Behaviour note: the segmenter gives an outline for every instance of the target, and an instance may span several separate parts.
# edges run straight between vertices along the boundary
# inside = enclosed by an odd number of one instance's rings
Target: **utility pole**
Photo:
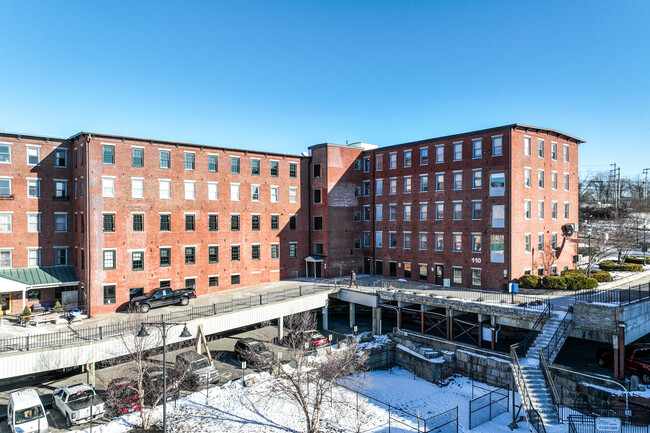
[[[613,167],[612,171],[611,169],[614,185],[614,205],[616,210],[618,211],[620,204],[620,167],[617,168],[617,164],[615,163],[609,165]]]
[[[644,197],[646,209],[647,211],[648,203],[648,173],[650,170],[650,168],[647,168],[643,169],[643,174],[645,175],[644,188]]]

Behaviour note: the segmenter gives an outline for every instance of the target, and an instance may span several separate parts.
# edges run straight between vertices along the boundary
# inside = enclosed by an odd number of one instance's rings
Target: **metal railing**
[[[568,417],[569,433],[598,433],[596,426],[596,416],[584,415],[569,415]],[[622,420],[620,433],[650,433],[650,426],[647,424],[635,424],[627,423]]]
[[[572,320],[572,316],[570,312],[567,312],[554,333],[546,347],[540,350],[540,356],[543,356],[545,362],[552,362],[551,357],[560,344],[564,342],[570,331],[573,324]]]
[[[545,322],[550,316],[552,307],[550,303],[545,306],[545,308],[538,317],[527,335],[523,341],[515,344],[511,346],[511,353],[514,349],[518,356],[523,357],[527,355],[528,351],[534,342],[536,337],[541,331]]]
[[[650,299],[650,283],[646,283],[634,286],[629,285],[627,288],[616,288],[604,290],[592,289],[575,293],[575,302],[599,303],[612,304],[620,306],[634,303]]]
[[[297,288],[273,291],[240,299],[189,308],[184,308],[160,314],[151,313],[144,315],[128,315],[118,323],[84,328],[73,328],[69,327],[64,331],[53,332],[0,339],[0,352],[21,351],[33,350],[101,340],[133,333],[139,329],[142,321],[181,322],[223,314],[268,304],[332,289],[327,285],[311,285]]]
[[[440,433],[458,433],[459,428],[458,421],[458,405],[456,407],[445,412],[433,416],[424,420],[424,428],[421,432],[425,433],[433,432]]]
[[[539,360],[541,369],[547,386],[551,392],[551,396],[555,410],[558,416],[558,420],[560,420],[559,410],[560,411],[561,400],[557,392],[553,378],[549,370],[547,361],[543,353],[543,349],[539,349]]]
[[[499,388],[488,392],[469,401],[469,428],[470,430],[479,425],[489,421],[504,413],[509,411],[509,390]]]
[[[615,402],[604,404],[591,404],[586,402],[567,406],[561,406],[559,414],[561,421],[568,421],[570,416],[579,415],[593,417],[615,417],[620,418],[623,423],[638,425],[650,425],[650,409],[644,406],[633,404],[629,404],[627,408],[624,404]]]

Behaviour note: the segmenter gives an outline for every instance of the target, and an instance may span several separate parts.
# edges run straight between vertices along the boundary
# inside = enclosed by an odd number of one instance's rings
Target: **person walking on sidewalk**
[[[350,289],[351,288],[353,284],[356,287],[358,287],[356,281],[356,273],[353,271],[352,270],[349,285]]]

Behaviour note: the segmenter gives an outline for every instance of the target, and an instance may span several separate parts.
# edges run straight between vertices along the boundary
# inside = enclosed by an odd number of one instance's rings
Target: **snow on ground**
[[[405,415],[395,419],[396,408],[427,418],[458,406],[459,432],[469,432],[469,401],[472,397],[472,383],[468,378],[457,376],[450,378],[444,386],[439,386],[415,377],[408,371],[398,368],[389,370],[363,373],[345,379],[345,386],[355,389],[369,397],[359,396],[358,411],[356,393],[340,387],[336,389],[335,396],[339,394],[341,403],[333,405],[325,404],[321,427],[323,432],[357,431],[364,432],[388,432],[388,409],[380,400],[393,406],[392,411],[391,432],[416,431],[416,418]],[[304,432],[304,417],[293,401],[272,394],[270,385],[273,378],[267,373],[262,373],[259,382],[249,387],[243,387],[241,380],[229,382],[222,386],[210,389],[206,397],[206,391],[197,392],[168,405],[168,428],[170,432],[233,432],[250,433],[273,432]],[[92,430],[99,433],[124,433],[139,423],[139,413],[132,413]],[[510,433],[511,413],[506,412],[492,421],[475,427],[471,432],[480,433]],[[567,426],[546,428],[549,433],[563,433]],[[157,407],[154,417],[160,421],[163,408]],[[529,430],[524,422],[519,424],[522,432]],[[475,388],[475,397],[486,392]],[[484,388],[494,389],[484,384],[474,383]]]

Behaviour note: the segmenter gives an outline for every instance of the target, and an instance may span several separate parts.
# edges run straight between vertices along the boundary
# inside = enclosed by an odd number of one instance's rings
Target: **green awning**
[[[319,255],[311,255],[304,259],[308,262],[323,262],[325,258]]]
[[[50,287],[75,285],[79,283],[79,278],[73,266],[54,266],[52,267],[40,267],[20,268],[0,269],[0,277],[29,286],[33,288],[39,288],[39,286],[45,286]]]

